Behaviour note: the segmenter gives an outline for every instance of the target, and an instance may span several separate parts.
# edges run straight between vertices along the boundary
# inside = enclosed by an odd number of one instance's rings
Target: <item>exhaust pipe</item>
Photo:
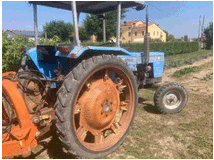
[[[142,62],[146,67],[146,69],[149,63],[149,54],[150,46],[149,48],[150,44],[150,37],[148,33],[148,6],[147,4],[146,15],[146,33],[144,37],[144,59],[142,56]]]

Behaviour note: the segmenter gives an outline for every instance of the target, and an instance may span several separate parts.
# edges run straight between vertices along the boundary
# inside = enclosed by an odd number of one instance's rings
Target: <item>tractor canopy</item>
[[[103,13],[117,10],[117,23],[116,34],[117,32],[116,39],[116,45],[114,46],[119,47],[120,45],[120,27],[121,9],[123,9],[131,7],[135,7],[136,10],[141,10],[145,8],[144,2],[138,1],[29,1],[30,4],[33,4],[34,12],[34,18],[35,38],[35,46],[39,45],[38,44],[38,37],[37,16],[37,5],[41,5],[56,8],[68,10],[72,10],[73,15],[74,33],[74,39],[73,44],[78,47],[82,45],[79,39],[79,35],[78,26],[79,16],[81,12],[83,13],[98,14],[98,15]]]
[[[76,4],[77,12],[81,13],[79,12],[94,14],[100,14],[108,12],[117,10],[118,2],[116,1],[76,1]],[[33,4],[46,6],[55,8],[68,10],[72,10],[72,5],[71,1],[29,1],[30,4]],[[144,6],[144,2],[142,1],[120,1],[121,3],[121,9],[123,9],[131,7],[136,7],[136,9],[139,9]]]

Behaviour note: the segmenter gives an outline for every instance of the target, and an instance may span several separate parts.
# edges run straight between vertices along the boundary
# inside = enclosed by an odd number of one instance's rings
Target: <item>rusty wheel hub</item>
[[[84,94],[79,102],[81,104],[82,108],[80,116],[80,126],[86,126],[87,130],[91,132],[96,134],[98,132],[105,130],[105,129],[110,127],[111,123],[112,124],[119,109],[119,103],[120,99],[119,96],[119,92],[116,88],[116,84],[113,83],[110,79],[105,81],[105,83],[102,79],[95,82],[90,86],[90,90]]]
[[[74,108],[74,122],[74,126],[76,135],[82,145],[91,150],[96,151],[100,151],[105,150],[111,147],[118,142],[125,133],[130,124],[133,115],[134,109],[134,100],[133,87],[128,76],[121,70],[116,67],[109,66],[95,71],[86,79],[81,88],[77,99]]]

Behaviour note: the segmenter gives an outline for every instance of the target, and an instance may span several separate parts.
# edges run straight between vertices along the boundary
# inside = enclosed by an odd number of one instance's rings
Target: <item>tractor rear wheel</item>
[[[100,158],[110,153],[118,148],[128,134],[133,121],[136,109],[138,103],[137,98],[137,85],[133,73],[123,60],[112,55],[103,55],[101,56],[95,56],[86,60],[84,60],[80,63],[66,76],[62,85],[57,94],[57,100],[55,105],[56,117],[56,127],[59,138],[69,152],[80,158]]]

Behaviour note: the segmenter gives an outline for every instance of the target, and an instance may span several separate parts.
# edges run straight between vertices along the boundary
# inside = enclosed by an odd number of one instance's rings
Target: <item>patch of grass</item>
[[[174,71],[173,77],[174,77],[178,78],[183,76],[184,75],[188,74],[192,72],[197,72],[201,70],[203,68],[200,66],[194,66],[192,67],[187,67],[183,69],[179,70],[175,72]]]
[[[186,67],[183,69],[177,71],[173,73],[173,77],[174,77],[178,78],[188,74],[192,72],[196,72],[200,71],[205,68],[208,68],[213,66],[213,62],[209,62],[211,63],[202,64],[204,65],[198,66]],[[213,78],[211,76],[213,75],[209,75],[208,78]]]
[[[209,74],[207,74],[204,78],[204,80],[208,81],[213,79],[213,72]]]
[[[164,68],[167,69],[179,67],[185,65],[190,65],[197,61],[202,60],[200,59],[205,59],[211,56],[213,56],[213,52],[210,50],[199,50],[199,51],[188,53],[179,54],[169,55],[165,57],[165,64]]]

